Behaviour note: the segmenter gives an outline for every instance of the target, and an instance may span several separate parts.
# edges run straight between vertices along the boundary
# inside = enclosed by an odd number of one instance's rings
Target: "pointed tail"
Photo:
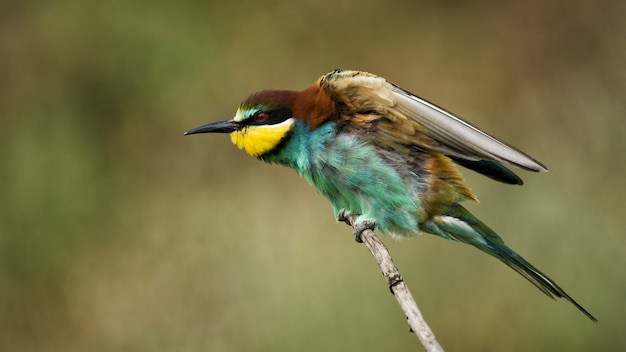
[[[575,306],[590,319],[596,323],[597,319],[572,298],[551,279],[510,248],[504,244],[503,240],[491,229],[460,205],[454,204],[442,215],[434,217],[432,221],[423,224],[422,228],[427,232],[449,239],[469,244],[499,259],[532,283],[540,290],[551,298],[557,297],[564,298]]]

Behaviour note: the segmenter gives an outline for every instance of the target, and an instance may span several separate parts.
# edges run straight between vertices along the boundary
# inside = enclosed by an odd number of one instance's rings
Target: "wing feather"
[[[392,84],[392,91],[395,98],[396,105],[392,108],[397,110],[408,118],[420,124],[430,137],[441,143],[444,149],[448,146],[447,154],[469,160],[493,160],[508,163],[530,171],[548,171],[545,166],[520,150],[495,138],[456,116],[433,104],[410,93]]]
[[[381,77],[369,73],[357,71],[342,71],[336,70],[322,77],[319,85],[339,102],[344,104],[354,114],[374,111],[389,123],[378,123],[377,126],[387,130],[382,132],[389,136],[393,136],[405,143],[409,141],[427,150],[434,150],[449,156],[462,165],[471,165],[482,160],[507,163],[531,171],[548,171],[545,166],[522,151],[504,142],[499,140],[449,112],[397,86]],[[402,130],[415,131],[411,134],[397,133],[397,129]]]

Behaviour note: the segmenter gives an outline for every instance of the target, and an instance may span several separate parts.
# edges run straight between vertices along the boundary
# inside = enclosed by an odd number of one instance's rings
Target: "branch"
[[[424,319],[416,303],[395,264],[388,250],[371,229],[358,227],[358,231],[362,233],[355,233],[356,237],[360,235],[361,239],[376,260],[391,290],[405,314],[412,332],[414,332],[424,347],[429,352],[443,352],[443,348],[438,343],[433,333]],[[345,221],[357,231],[357,227],[355,223],[357,216],[352,215],[346,217]]]

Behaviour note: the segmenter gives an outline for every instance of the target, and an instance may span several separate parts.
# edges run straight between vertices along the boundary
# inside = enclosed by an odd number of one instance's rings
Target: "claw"
[[[347,218],[346,214],[345,209],[343,209],[339,211],[337,215],[337,221],[340,222],[344,222],[349,225],[351,225],[350,224]]]
[[[397,285],[403,282],[403,280],[402,276],[398,273],[397,274],[393,274],[388,277],[389,288],[391,293],[395,295],[393,288]]]
[[[355,237],[355,241],[359,243],[363,243],[362,238],[362,232],[367,229],[374,231],[376,227],[376,223],[373,221],[369,220],[359,221],[356,225],[355,223],[353,234]]]
[[[355,238],[355,241],[359,243],[363,243],[361,235],[364,230],[368,229],[374,231],[376,227],[376,222],[372,220],[365,220],[359,221],[357,217],[356,223],[354,226],[353,234]],[[352,227],[351,221],[347,218],[352,215],[347,213],[345,209],[341,209],[337,214],[337,221],[344,222]]]

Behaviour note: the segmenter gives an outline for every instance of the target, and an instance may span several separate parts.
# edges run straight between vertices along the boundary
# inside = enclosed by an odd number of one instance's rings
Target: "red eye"
[[[261,122],[265,121],[268,117],[268,114],[262,111],[259,111],[254,114],[254,121],[257,122]]]

